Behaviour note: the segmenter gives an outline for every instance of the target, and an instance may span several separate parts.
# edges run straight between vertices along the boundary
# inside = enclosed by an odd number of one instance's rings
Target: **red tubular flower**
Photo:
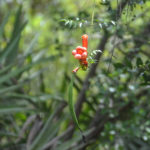
[[[79,60],[80,65],[83,70],[86,70],[88,66],[87,58],[88,54],[87,52],[88,42],[88,34],[87,36],[86,34],[82,36],[82,46],[79,46],[76,48],[77,49],[72,51],[72,55],[74,55],[74,58]],[[78,68],[77,70],[77,68],[72,71],[74,72],[76,72],[80,69]]]
[[[86,34],[85,33],[82,37],[82,46],[86,48],[87,50],[88,46],[88,35]]]

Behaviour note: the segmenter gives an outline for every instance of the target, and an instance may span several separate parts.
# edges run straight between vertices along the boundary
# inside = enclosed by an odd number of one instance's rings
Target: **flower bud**
[[[75,57],[75,59],[81,59],[81,55],[79,54],[77,54],[73,57]]]
[[[76,55],[77,51],[76,53],[76,50],[73,50],[72,53],[72,55]]]
[[[81,68],[78,67],[76,68],[71,72],[75,73]]]
[[[87,52],[85,52],[82,54],[82,58],[87,58]]]
[[[77,54],[81,54],[86,51],[88,50],[84,47],[79,46],[76,48]]]

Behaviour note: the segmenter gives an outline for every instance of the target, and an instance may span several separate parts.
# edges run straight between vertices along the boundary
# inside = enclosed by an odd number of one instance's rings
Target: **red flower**
[[[74,55],[74,58],[79,60],[81,68],[84,70],[86,70],[88,65],[87,58],[88,54],[87,50],[88,44],[88,34],[87,36],[86,34],[82,36],[82,46],[79,46],[76,48],[77,49],[72,51],[72,55]],[[72,72],[77,72],[79,68],[78,67],[77,71],[72,70],[74,71]]]

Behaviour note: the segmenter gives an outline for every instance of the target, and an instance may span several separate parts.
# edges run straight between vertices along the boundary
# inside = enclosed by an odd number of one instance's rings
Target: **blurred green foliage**
[[[146,0],[61,0],[25,0],[0,0],[0,100],[0,150],[86,150],[150,150],[150,127],[149,114],[150,106],[149,100],[150,94],[150,54],[149,50],[150,40],[150,1]],[[94,64],[90,64],[87,71],[80,70],[75,76],[73,95],[77,115],[80,126],[84,132],[86,143],[83,142],[79,130],[74,126],[68,106],[68,89],[71,78],[72,70],[78,66],[78,62],[72,57],[71,52],[76,46],[81,45],[81,36],[86,33],[89,37],[89,46],[88,51],[92,54],[96,49],[103,51],[95,56],[98,60],[90,61]],[[79,101],[83,103],[80,111],[80,108]],[[95,68],[95,73],[92,68]]]

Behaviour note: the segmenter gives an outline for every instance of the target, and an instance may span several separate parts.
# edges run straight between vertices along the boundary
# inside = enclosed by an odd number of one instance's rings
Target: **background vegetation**
[[[38,0],[0,0],[0,150],[150,150],[150,105],[149,101],[150,93],[150,24],[149,20],[150,16],[150,1],[146,0],[44,0],[42,1]],[[80,70],[75,77],[73,95],[75,106],[75,110],[79,121],[80,127],[84,133],[86,142],[83,142],[81,134],[72,120],[68,107],[68,89],[71,78],[72,71],[78,64],[71,54],[72,49],[81,44],[81,36],[86,33],[89,37],[89,54],[95,49],[103,51],[95,55],[95,63],[90,64],[87,71]]]

